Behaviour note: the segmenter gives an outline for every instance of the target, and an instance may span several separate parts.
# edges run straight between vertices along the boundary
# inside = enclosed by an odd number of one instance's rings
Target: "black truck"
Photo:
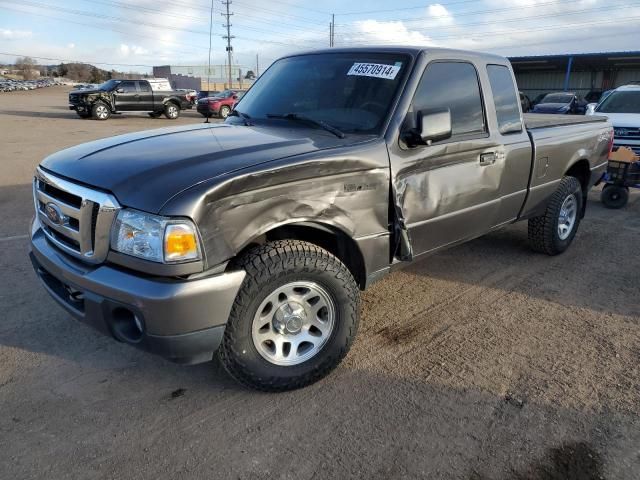
[[[69,93],[69,110],[75,110],[81,118],[93,118],[97,120],[107,120],[113,114],[124,112],[137,111],[149,112],[150,117],[156,118],[163,114],[169,119],[178,119],[181,110],[193,107],[184,92],[165,90],[154,90],[150,82],[146,80],[122,80],[112,79],[100,85],[95,89],[83,90],[75,90]]]

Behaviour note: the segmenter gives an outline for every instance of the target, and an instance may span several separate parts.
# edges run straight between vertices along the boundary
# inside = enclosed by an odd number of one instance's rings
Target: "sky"
[[[490,52],[507,56],[640,50],[640,0],[443,0],[439,2],[408,0],[393,2],[386,0],[317,1],[307,0],[234,0],[230,6],[232,27],[233,63],[253,70],[257,57],[261,71],[278,57],[296,51],[329,47],[329,24],[335,14],[335,46],[378,45],[419,45],[458,48]],[[208,63],[211,0],[0,0],[0,63],[12,63],[17,56],[33,56],[41,64],[55,64],[61,61],[80,61],[123,71],[149,72],[153,65],[203,65]],[[219,0],[214,0],[211,43],[212,64],[224,64],[226,56],[224,4]]]

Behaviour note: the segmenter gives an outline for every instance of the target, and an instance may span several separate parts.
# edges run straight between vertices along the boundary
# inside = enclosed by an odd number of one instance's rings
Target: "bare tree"
[[[21,74],[25,80],[30,80],[34,78],[34,71],[37,64],[35,60],[30,57],[21,57],[16,60],[15,64],[17,69]]]

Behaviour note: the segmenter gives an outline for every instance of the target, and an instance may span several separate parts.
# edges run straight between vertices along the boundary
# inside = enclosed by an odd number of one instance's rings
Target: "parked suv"
[[[596,106],[590,103],[587,113],[589,115],[606,115],[614,126],[614,146],[617,147],[625,146],[631,148],[636,154],[640,155],[640,85],[627,85],[618,88],[609,94]]]
[[[97,120],[107,120],[113,114],[132,111],[147,111],[151,117],[156,118],[163,114],[169,119],[178,119],[181,109],[192,108],[191,102],[187,98],[184,92],[168,90],[158,90],[159,83],[145,80],[122,80],[112,79],[93,89],[75,90],[69,93],[69,109],[75,110],[80,117],[85,118],[93,117]]]
[[[210,97],[204,98],[199,100],[197,106],[197,111],[207,118],[215,116],[224,119],[226,119],[235,105],[246,92],[243,90],[226,90]]]

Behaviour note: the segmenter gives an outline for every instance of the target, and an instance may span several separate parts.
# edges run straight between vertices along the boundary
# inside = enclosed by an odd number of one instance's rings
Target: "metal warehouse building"
[[[596,90],[603,91],[634,82],[640,82],[640,51],[622,52],[575,54],[535,56],[521,57],[510,57],[516,77],[519,89],[532,100],[539,94],[557,91],[573,91],[584,97],[589,91]]]

